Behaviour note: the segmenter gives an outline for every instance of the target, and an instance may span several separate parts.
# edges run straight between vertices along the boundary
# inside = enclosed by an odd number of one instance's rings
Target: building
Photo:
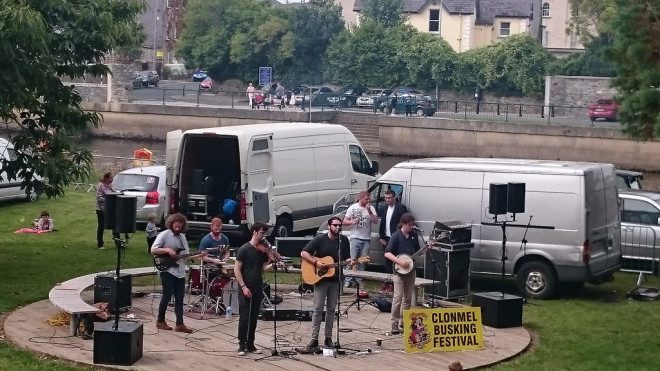
[[[509,36],[520,33],[528,33],[533,37],[541,40],[541,5],[540,0],[404,0],[404,11],[409,24],[420,31],[432,33],[444,38],[456,52],[462,52],[494,43]],[[359,14],[362,6],[362,0],[355,0],[353,11]]]
[[[555,56],[560,57],[565,57],[574,52],[582,51],[584,47],[579,41],[577,36],[566,31],[571,15],[570,5],[567,0],[542,0],[541,10],[542,20],[542,45]]]

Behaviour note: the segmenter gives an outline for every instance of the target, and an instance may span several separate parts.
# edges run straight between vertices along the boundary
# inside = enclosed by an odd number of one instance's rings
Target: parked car
[[[135,73],[141,78],[143,87],[156,86],[156,88],[159,84],[159,78],[158,74],[154,71],[139,71]]]
[[[660,260],[660,248],[659,244],[660,232],[660,193],[630,190],[625,191],[619,190],[621,221],[621,241],[622,255],[624,259],[640,261],[648,263],[655,261],[656,265]]]
[[[134,196],[137,198],[136,221],[139,227],[143,228],[148,223],[148,217],[150,213],[155,213],[157,217],[155,222],[163,225],[168,208],[168,196],[166,186],[166,166],[154,166],[138,167],[125,170],[116,174],[113,180],[112,185],[115,190],[129,196]]]
[[[32,190],[28,193],[25,188],[21,188],[21,184],[23,179],[19,178],[15,179],[9,179],[6,172],[2,170],[3,160],[9,162],[15,161],[17,158],[17,153],[12,143],[3,138],[0,138],[0,200],[19,199],[25,199],[28,201],[35,201],[39,196],[43,189],[41,179],[35,179]]]
[[[602,98],[597,100],[593,103],[588,106],[588,114],[591,121],[595,121],[597,119],[603,119],[607,121],[617,121],[619,105],[616,101],[610,98]]]
[[[211,91],[213,87],[213,80],[209,77],[207,77],[200,83],[199,88],[200,91]]]
[[[206,71],[197,69],[192,75],[192,81],[195,82],[201,82],[205,80],[208,76]]]
[[[436,111],[436,104],[431,96],[426,95],[424,96],[420,96],[416,97],[415,111],[418,115],[429,116],[429,117],[434,115]]]
[[[132,88],[134,89],[138,89],[144,86],[148,86],[148,79],[147,77],[142,75],[137,72],[133,72],[132,75]]]
[[[641,182],[643,178],[643,173],[635,171],[626,170],[620,169],[616,169],[615,171],[617,178],[617,188],[621,190],[626,190],[630,189],[637,190],[642,190],[643,188]]]
[[[366,88],[357,84],[356,86],[347,86],[341,89],[337,94],[331,95],[327,97],[328,105],[332,106],[341,107],[352,107],[357,105],[357,98],[366,92]]]
[[[377,103],[377,107],[391,94],[392,90],[390,89],[374,88],[370,88],[366,92],[356,99],[356,105],[359,107],[374,107],[374,101],[378,102]]]
[[[329,104],[327,98],[334,93],[332,89],[326,86],[310,86],[305,91],[295,96],[295,104],[300,106],[304,97],[305,105],[309,105],[311,100],[311,105],[316,106],[325,105]]]

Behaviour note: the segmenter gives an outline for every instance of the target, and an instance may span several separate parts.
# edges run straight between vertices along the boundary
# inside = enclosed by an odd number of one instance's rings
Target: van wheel
[[[528,297],[538,299],[544,299],[550,297],[553,293],[557,284],[557,280],[554,271],[548,264],[537,261],[531,261],[523,264],[516,276],[516,280],[519,292]]]
[[[292,234],[293,224],[290,218],[286,216],[281,216],[276,218],[276,224],[274,228],[273,235],[275,237],[290,237]]]

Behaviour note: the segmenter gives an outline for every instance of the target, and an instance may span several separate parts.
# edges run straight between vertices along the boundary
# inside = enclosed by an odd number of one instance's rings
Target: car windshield
[[[148,192],[157,190],[159,180],[158,176],[142,174],[127,174],[119,173],[114,178],[113,183],[113,188],[117,191],[137,191]]]
[[[609,105],[613,104],[613,101],[608,99],[599,99],[595,102],[598,104],[605,105]]]

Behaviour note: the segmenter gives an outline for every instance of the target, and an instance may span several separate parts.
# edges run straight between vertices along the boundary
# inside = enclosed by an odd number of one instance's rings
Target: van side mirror
[[[371,175],[374,175],[378,173],[379,171],[379,165],[378,161],[372,160],[371,173]]]

